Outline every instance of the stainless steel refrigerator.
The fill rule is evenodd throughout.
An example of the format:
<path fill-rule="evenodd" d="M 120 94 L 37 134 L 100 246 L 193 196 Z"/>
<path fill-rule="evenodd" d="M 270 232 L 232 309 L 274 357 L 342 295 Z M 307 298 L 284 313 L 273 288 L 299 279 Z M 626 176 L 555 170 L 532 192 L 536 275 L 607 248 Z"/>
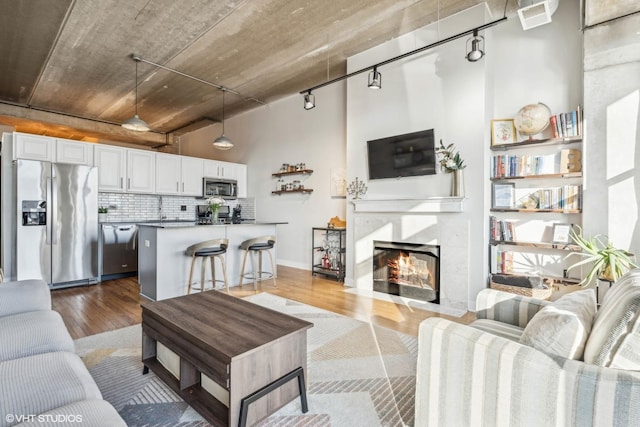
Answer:
<path fill-rule="evenodd" d="M 17 228 L 16 235 L 17 248 L 16 259 L 17 280 L 30 279 L 43 279 L 53 288 L 83 285 L 97 282 L 98 274 L 98 179 L 97 168 L 79 165 L 62 164 L 25 160 L 17 160 L 16 165 Z"/>

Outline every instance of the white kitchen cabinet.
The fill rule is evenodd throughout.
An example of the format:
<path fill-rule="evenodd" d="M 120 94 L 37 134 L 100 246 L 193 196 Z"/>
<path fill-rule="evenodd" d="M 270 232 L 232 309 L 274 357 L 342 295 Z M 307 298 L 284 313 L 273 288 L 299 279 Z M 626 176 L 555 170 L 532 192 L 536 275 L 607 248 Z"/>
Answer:
<path fill-rule="evenodd" d="M 156 193 L 161 194 L 176 195 L 181 193 L 181 157 L 176 155 L 157 153 L 156 156 L 155 189 Z"/>
<path fill-rule="evenodd" d="M 16 132 L 13 139 L 14 143 L 14 159 L 25 159 L 51 162 L 55 161 L 55 148 L 56 142 L 55 138 L 36 135 L 26 134 Z"/>
<path fill-rule="evenodd" d="M 127 149 L 127 184 L 126 188 L 127 192 L 136 193 L 154 193 L 156 176 L 155 171 L 155 153 L 150 151 Z"/>
<path fill-rule="evenodd" d="M 227 162 L 211 160 L 205 160 L 204 169 L 204 177 L 220 178 L 227 179 L 236 179 L 236 163 Z"/>
<path fill-rule="evenodd" d="M 56 139 L 55 148 L 56 153 L 55 160 L 58 163 L 75 164 L 93 166 L 94 162 L 93 155 L 94 144 L 62 139 Z"/>
<path fill-rule="evenodd" d="M 246 198 L 247 196 L 248 179 L 247 172 L 247 165 L 243 164 L 236 164 L 236 173 L 238 198 Z"/>
<path fill-rule="evenodd" d="M 125 184 L 126 178 L 127 150 L 124 148 L 106 145 L 96 145 L 94 149 L 94 165 L 98 167 L 99 181 L 99 191 L 112 192 L 124 192 L 126 189 Z"/>
<path fill-rule="evenodd" d="M 204 160 L 200 158 L 186 157 L 180 157 L 181 163 L 181 186 L 180 191 L 182 195 L 198 196 L 202 196 L 203 192 L 203 170 Z"/>

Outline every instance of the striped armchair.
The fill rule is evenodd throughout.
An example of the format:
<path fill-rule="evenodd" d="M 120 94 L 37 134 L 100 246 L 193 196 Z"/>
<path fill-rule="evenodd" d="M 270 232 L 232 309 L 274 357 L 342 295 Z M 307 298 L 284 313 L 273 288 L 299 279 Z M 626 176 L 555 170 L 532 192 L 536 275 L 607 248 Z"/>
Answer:
<path fill-rule="evenodd" d="M 444 319 L 432 318 L 423 321 L 420 326 L 416 392 L 416 426 L 621 426 L 640 425 L 640 366 L 611 355 L 598 359 L 594 355 L 603 356 L 602 344 L 621 347 L 640 346 L 640 274 L 637 270 L 626 284 L 622 279 L 609 291 L 595 318 L 584 352 L 584 359 L 590 359 L 591 363 L 557 356 L 520 343 L 523 331 L 538 312 L 552 303 L 488 289 L 481 291 L 477 298 L 478 320 L 470 325 L 458 324 Z M 630 320 L 625 336 L 618 334 L 613 343 L 605 344 L 614 334 L 596 330 Z M 620 365 L 636 369 L 620 369 Z M 637 347 L 631 353 L 640 354 Z M 601 346 L 595 350 L 591 346 Z"/>

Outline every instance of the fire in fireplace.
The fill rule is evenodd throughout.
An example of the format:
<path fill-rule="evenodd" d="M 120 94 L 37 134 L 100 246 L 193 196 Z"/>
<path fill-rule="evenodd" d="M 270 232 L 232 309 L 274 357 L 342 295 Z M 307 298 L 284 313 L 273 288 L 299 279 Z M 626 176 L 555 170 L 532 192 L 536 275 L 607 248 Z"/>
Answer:
<path fill-rule="evenodd" d="M 436 245 L 374 241 L 373 268 L 373 290 L 390 294 L 439 303 L 439 281 L 440 247 Z"/>

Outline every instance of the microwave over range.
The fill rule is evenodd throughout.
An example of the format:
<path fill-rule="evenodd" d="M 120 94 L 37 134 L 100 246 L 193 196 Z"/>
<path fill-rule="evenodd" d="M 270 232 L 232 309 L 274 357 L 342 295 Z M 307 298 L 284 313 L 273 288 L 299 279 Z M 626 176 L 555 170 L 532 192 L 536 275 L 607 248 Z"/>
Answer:
<path fill-rule="evenodd" d="M 209 178 L 205 177 L 203 180 L 203 197 L 207 198 L 210 197 L 219 197 L 225 199 L 237 199 L 237 181 L 233 180 L 216 178 Z"/>

